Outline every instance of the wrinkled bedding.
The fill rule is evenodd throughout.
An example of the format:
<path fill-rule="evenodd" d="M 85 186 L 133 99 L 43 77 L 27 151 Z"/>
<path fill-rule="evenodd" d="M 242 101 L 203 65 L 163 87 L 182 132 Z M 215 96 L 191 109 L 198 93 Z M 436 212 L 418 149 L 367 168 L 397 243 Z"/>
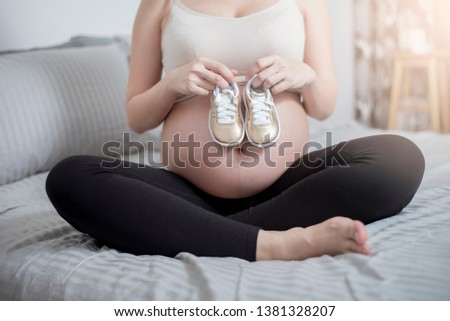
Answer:
<path fill-rule="evenodd" d="M 335 257 L 325 256 L 298 262 L 248 262 L 242 259 L 198 257 L 188 253 L 181 253 L 175 258 L 156 256 L 135 256 L 99 245 L 94 239 L 77 231 L 59 217 L 46 196 L 44 186 L 47 173 L 43 173 L 0 187 L 0 299 L 7 300 L 450 300 L 450 136 L 430 132 L 416 133 L 396 132 L 415 141 L 425 154 L 427 165 L 424 180 L 413 202 L 397 216 L 370 224 L 368 228 L 373 255 L 346 254 Z M 385 132 L 366 128 L 353 122 L 312 124 L 311 139 L 322 144 L 326 142 L 326 132 L 332 132 L 332 144 L 348 139 Z"/>

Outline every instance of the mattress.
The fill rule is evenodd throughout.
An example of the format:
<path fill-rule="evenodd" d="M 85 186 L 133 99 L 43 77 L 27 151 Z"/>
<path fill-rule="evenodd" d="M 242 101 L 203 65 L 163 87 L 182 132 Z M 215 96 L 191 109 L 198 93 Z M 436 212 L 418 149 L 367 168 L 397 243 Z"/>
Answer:
<path fill-rule="evenodd" d="M 334 257 L 326 256 L 299 261 L 280 261 L 250 262 L 235 258 L 198 257 L 189 253 L 180 253 L 174 258 L 147 255 L 137 256 L 125 253 L 100 245 L 88 235 L 78 232 L 59 217 L 46 196 L 44 186 L 47 173 L 43 173 L 0 187 L 0 299 L 5 300 L 450 300 L 450 136 L 430 132 L 416 133 L 396 132 L 413 140 L 424 152 L 427 164 L 424 180 L 415 198 L 399 215 L 367 225 L 373 254 L 369 256 L 350 253 Z M 312 123 L 311 139 L 326 146 L 339 141 L 385 132 L 366 128 L 354 122 L 326 123 Z"/>

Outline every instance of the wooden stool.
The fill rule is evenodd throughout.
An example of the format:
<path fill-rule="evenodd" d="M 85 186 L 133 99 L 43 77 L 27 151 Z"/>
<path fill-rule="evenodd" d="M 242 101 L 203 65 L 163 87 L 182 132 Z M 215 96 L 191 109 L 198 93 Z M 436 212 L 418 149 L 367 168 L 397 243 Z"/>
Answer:
<path fill-rule="evenodd" d="M 427 70 L 428 90 L 428 103 L 421 107 L 427 108 L 430 112 L 432 129 L 439 132 L 441 128 L 440 110 L 441 106 L 440 96 L 443 86 L 438 85 L 443 82 L 439 80 L 439 76 L 443 76 L 444 72 L 438 73 L 439 56 L 434 53 L 427 54 L 399 53 L 394 56 L 394 68 L 392 88 L 388 125 L 388 129 L 395 129 L 397 126 L 397 118 L 400 107 L 402 96 L 402 84 L 408 96 L 410 95 L 411 85 L 411 69 L 423 68 Z M 444 77 L 447 77 L 446 72 Z"/>
<path fill-rule="evenodd" d="M 442 121 L 442 131 L 445 133 L 450 133 L 450 110 L 449 89 L 450 91 L 448 79 L 449 75 L 449 70 L 448 65 L 450 57 L 450 53 L 443 53 L 438 56 L 439 77 L 440 89 L 441 115 Z"/>

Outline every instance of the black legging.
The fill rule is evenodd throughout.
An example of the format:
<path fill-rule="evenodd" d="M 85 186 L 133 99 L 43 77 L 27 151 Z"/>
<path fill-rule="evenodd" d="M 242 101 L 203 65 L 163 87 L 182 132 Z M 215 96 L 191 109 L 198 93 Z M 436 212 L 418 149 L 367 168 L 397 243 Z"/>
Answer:
<path fill-rule="evenodd" d="M 182 251 L 202 256 L 237 257 L 251 261 L 255 260 L 257 235 L 260 228 L 270 230 L 284 230 L 294 227 L 305 227 L 316 224 L 335 216 L 344 216 L 368 223 L 397 214 L 411 201 L 420 184 L 424 170 L 424 157 L 415 144 L 403 137 L 394 135 L 379 135 L 349 141 L 305 155 L 295 163 L 271 186 L 257 195 L 242 199 L 222 199 L 207 194 L 180 176 L 165 170 L 119 161 L 106 167 L 99 166 L 103 158 L 92 156 L 75 156 L 67 158 L 56 165 L 49 174 L 46 184 L 47 194 L 60 215 L 77 229 L 89 234 L 102 243 L 126 252 L 137 254 L 155 254 L 173 256 Z"/>

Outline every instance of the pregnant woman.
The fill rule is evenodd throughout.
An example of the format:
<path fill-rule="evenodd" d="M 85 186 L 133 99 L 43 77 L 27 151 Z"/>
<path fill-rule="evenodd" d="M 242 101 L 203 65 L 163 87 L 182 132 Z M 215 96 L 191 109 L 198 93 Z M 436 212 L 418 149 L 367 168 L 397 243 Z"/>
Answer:
<path fill-rule="evenodd" d="M 344 142 L 319 150 L 304 152 L 309 141 L 307 115 L 322 121 L 333 113 L 336 97 L 336 84 L 333 69 L 329 19 L 325 0 L 257 0 L 253 1 L 187 0 L 141 0 L 133 31 L 131 61 L 126 107 L 130 129 L 142 133 L 164 123 L 162 135 L 164 169 L 93 156 L 73 156 L 62 161 L 50 171 L 46 185 L 48 195 L 59 214 L 77 229 L 89 234 L 104 244 L 130 253 L 173 256 L 183 251 L 202 256 L 236 257 L 248 260 L 298 260 L 321 255 L 335 255 L 348 252 L 370 254 L 365 224 L 397 214 L 411 201 L 422 179 L 424 168 L 423 153 L 410 141 L 397 135 L 379 135 Z"/>

